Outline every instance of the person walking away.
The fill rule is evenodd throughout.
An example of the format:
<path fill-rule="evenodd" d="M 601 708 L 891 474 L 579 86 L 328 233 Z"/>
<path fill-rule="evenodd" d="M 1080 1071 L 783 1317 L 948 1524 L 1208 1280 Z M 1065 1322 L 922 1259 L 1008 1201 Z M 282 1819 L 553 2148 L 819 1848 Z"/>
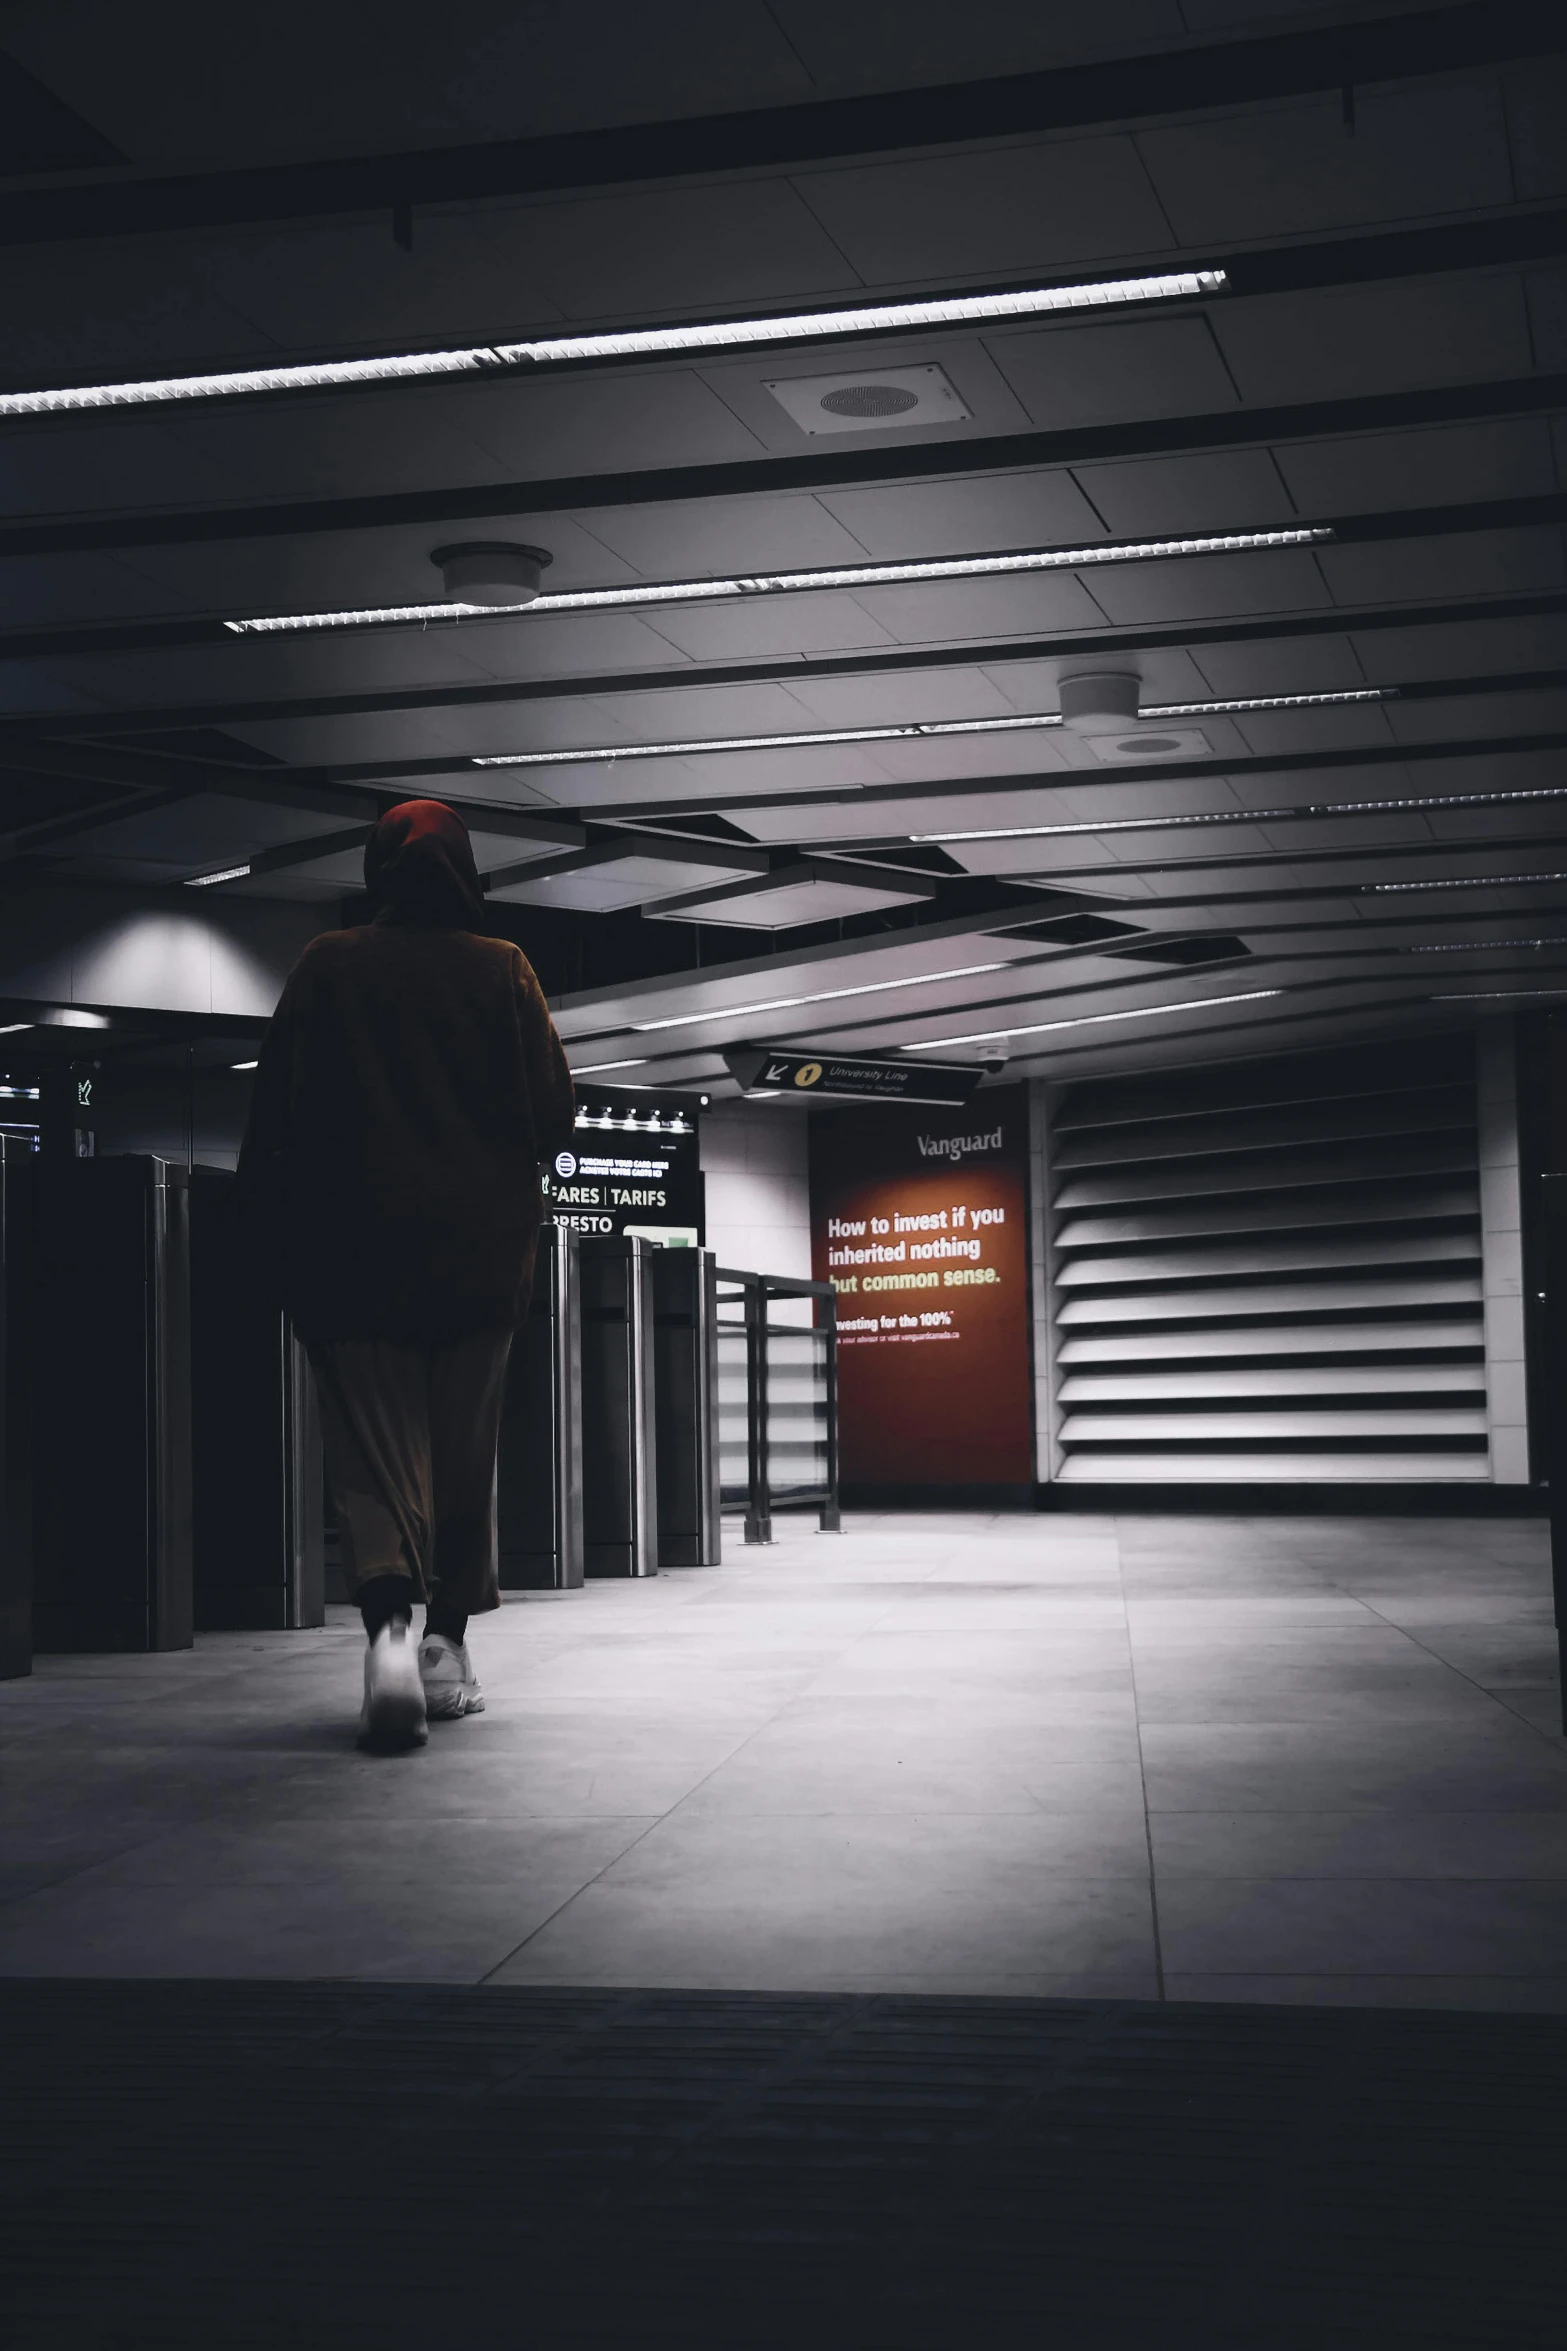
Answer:
<path fill-rule="evenodd" d="M 365 843 L 365 884 L 375 913 L 369 925 L 314 938 L 291 972 L 260 1050 L 235 1204 L 268 1254 L 278 1294 L 312 1359 L 320 1397 L 327 1479 L 340 1531 L 345 1578 L 367 1629 L 361 1744 L 401 1748 L 424 1741 L 428 1717 L 464 1716 L 484 1705 L 466 1641 L 469 1616 L 499 1607 L 494 1510 L 497 1447 L 506 1364 L 513 1332 L 527 1311 L 542 1207 L 540 1167 L 573 1139 L 574 1101 L 570 1073 L 537 979 L 516 945 L 486 934 L 483 894 L 465 824 L 442 802 L 415 799 L 388 810 Z M 425 1633 L 415 1649 L 411 1631 L 415 1601 L 426 1606 Z"/>

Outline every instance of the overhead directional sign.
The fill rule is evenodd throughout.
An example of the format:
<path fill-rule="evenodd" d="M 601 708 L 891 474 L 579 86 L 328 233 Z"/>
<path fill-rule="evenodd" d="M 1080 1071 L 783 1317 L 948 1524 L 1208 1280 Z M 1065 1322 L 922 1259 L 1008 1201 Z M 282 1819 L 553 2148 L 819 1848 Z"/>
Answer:
<path fill-rule="evenodd" d="M 947 1064 L 855 1057 L 807 1048 L 775 1049 L 743 1045 L 726 1048 L 723 1055 L 730 1072 L 748 1096 L 789 1096 L 804 1100 L 834 1098 L 959 1107 L 967 1102 L 986 1073 L 986 1064 Z"/>

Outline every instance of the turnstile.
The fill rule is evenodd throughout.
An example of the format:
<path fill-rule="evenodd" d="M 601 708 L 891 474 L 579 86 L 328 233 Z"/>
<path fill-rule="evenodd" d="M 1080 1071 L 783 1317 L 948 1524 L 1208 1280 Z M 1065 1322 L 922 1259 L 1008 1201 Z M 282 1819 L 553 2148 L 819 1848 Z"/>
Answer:
<path fill-rule="evenodd" d="M 33 1243 L 30 1222 L 37 1165 L 29 1140 L 0 1134 L 0 1678 L 14 1678 L 32 1671 L 32 1364 L 30 1306 Z"/>
<path fill-rule="evenodd" d="M 499 1579 L 503 1589 L 564 1590 L 580 1588 L 584 1574 L 582 1363 L 579 1236 L 554 1223 L 541 1229 L 529 1315 L 515 1335 L 508 1367 L 497 1468 Z"/>
<path fill-rule="evenodd" d="M 322 1452 L 315 1384 L 304 1349 L 256 1271 L 254 1253 L 232 1216 L 234 1178 L 225 1170 L 197 1166 L 190 1175 L 194 1621 L 199 1629 L 297 1629 L 325 1623 Z"/>
<path fill-rule="evenodd" d="M 34 1455 L 34 1645 L 37 1650 L 165 1650 L 189 1647 L 193 1639 L 188 1170 L 155 1157 L 134 1155 L 73 1161 L 43 1169 L 38 1198 Z"/>
<path fill-rule="evenodd" d="M 717 1429 L 717 1281 L 715 1253 L 705 1248 L 660 1248 L 652 1260 L 658 1562 L 661 1567 L 717 1566 L 721 1557 L 721 1515 Z"/>
<path fill-rule="evenodd" d="M 581 1377 L 584 1508 L 584 1565 L 588 1576 L 648 1576 L 658 1572 L 656 1473 L 653 1266 L 659 1250 L 638 1235 L 581 1241 Z"/>

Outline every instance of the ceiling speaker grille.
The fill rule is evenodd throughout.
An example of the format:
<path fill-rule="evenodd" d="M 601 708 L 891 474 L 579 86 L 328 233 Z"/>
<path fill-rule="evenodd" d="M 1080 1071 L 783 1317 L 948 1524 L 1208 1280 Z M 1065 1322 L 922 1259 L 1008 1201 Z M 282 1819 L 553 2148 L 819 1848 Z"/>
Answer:
<path fill-rule="evenodd" d="M 893 385 L 870 383 L 851 386 L 829 392 L 820 401 L 821 409 L 833 415 L 853 417 L 882 417 L 903 414 L 918 405 L 918 394 Z"/>

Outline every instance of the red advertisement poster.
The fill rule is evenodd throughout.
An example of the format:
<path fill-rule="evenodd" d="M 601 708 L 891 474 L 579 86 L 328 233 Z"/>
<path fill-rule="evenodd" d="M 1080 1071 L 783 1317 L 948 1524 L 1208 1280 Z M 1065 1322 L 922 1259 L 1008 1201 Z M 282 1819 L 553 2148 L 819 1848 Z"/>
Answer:
<path fill-rule="evenodd" d="M 1015 1086 L 980 1093 L 961 1111 L 882 1106 L 812 1114 L 810 1153 L 813 1274 L 838 1290 L 841 1477 L 849 1487 L 1025 1486 L 1033 1480 L 1026 1196 L 1027 1090 Z"/>

